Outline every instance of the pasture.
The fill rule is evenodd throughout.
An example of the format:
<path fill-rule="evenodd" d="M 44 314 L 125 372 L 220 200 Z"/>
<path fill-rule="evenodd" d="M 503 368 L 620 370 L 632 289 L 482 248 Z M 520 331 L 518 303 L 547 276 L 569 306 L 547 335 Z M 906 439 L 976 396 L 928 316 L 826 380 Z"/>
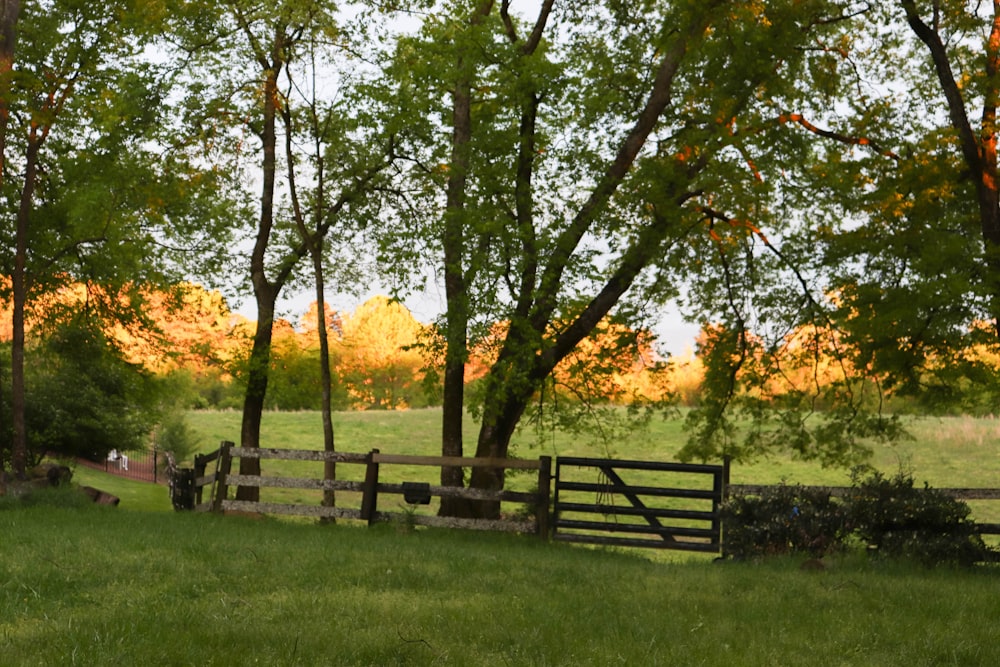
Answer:
<path fill-rule="evenodd" d="M 1000 487 L 1000 419 L 975 419 L 968 417 L 912 417 L 907 426 L 914 437 L 894 445 L 873 445 L 872 465 L 890 474 L 902 468 L 913 473 L 917 486 L 926 482 L 935 487 Z M 338 451 L 363 453 L 375 448 L 387 454 L 439 455 L 440 410 L 434 409 L 391 412 L 380 411 L 336 413 L 334 419 Z M 685 438 L 681 419 L 654 420 L 647 429 L 612 442 L 600 442 L 573 434 L 560 432 L 539 434 L 529 427 L 516 434 L 512 453 L 517 458 L 536 458 L 541 455 L 558 456 L 588 456 L 661 461 L 673 461 Z M 811 485 L 849 485 L 849 469 L 823 468 L 816 463 L 797 460 L 785 454 L 748 464 L 733 464 L 732 484 L 775 484 L 783 481 Z M 320 413 L 314 412 L 271 412 L 264 415 L 261 442 L 264 447 L 322 450 Z M 238 440 L 241 414 L 235 412 L 189 412 L 188 419 L 201 444 L 199 451 L 215 450 L 221 440 Z M 288 462 L 265 462 L 264 473 L 279 476 L 320 476 L 315 464 Z M 395 466 L 383 471 L 386 481 L 431 481 L 432 469 Z M 318 492 L 267 489 L 262 492 L 262 498 L 278 502 L 318 502 Z M 979 521 L 1000 523 L 1000 501 L 969 501 Z M 361 481 L 365 470 L 361 466 L 339 465 L 337 477 Z M 509 488 L 528 491 L 535 479 L 529 474 L 509 476 Z M 475 423 L 468 419 L 466 426 L 467 455 L 474 455 Z M 346 495 L 344 502 L 358 502 Z"/>
<path fill-rule="evenodd" d="M 653 562 L 641 554 L 579 548 L 522 537 L 445 530 L 402 532 L 389 525 L 372 529 L 206 515 L 87 507 L 40 507 L 0 512 L 0 663 L 7 665 L 492 665 L 832 665 L 1000 665 L 1000 649 L 993 620 L 1000 616 L 1000 578 L 995 568 L 925 570 L 904 564 L 847 559 L 822 572 L 803 571 L 792 559 L 762 563 L 715 563 L 681 557 L 671 562 Z"/>
<path fill-rule="evenodd" d="M 408 530 L 404 525 L 357 526 L 271 518 L 258 519 L 172 512 L 165 488 L 78 468 L 77 481 L 97 486 L 122 497 L 120 508 L 85 507 L 56 492 L 49 503 L 21 509 L 0 505 L 0 660 L 3 665 L 515 665 L 984 665 L 1000 664 L 994 619 L 1000 617 L 1000 570 L 993 564 L 968 570 L 932 569 L 852 555 L 835 560 L 823 571 L 802 571 L 800 557 L 757 563 L 715 563 L 703 554 L 595 549 L 540 541 L 532 537 L 448 530 Z M 903 464 L 934 486 L 998 486 L 997 421 L 956 419 L 915 421 L 915 440 L 875 451 L 875 464 L 889 472 Z M 336 415 L 339 450 L 409 454 L 435 453 L 438 410 L 393 413 L 347 413 Z M 517 456 L 591 455 L 670 460 L 681 438 L 678 422 L 662 422 L 645 434 L 607 449 L 561 433 L 541 439 L 522 433 Z M 814 484 L 846 484 L 847 473 L 782 458 L 733 468 L 735 483 L 800 482 Z M 265 416 L 263 443 L 288 448 L 319 449 L 317 413 L 270 413 Z M 190 420 L 206 451 L 239 433 L 239 413 L 191 413 Z"/>

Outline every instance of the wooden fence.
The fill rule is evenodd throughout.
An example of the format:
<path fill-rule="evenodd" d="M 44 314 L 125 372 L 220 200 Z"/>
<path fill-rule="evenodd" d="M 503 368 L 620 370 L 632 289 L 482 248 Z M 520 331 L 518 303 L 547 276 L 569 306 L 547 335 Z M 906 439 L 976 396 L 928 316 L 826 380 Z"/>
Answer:
<path fill-rule="evenodd" d="M 760 494 L 770 486 L 729 483 L 729 463 L 709 465 L 564 457 L 557 458 L 554 477 L 551 457 L 528 460 L 417 456 L 383 454 L 374 449 L 368 454 L 257 448 L 240 448 L 225 441 L 216 452 L 196 456 L 194 469 L 171 475 L 171 490 L 175 508 L 202 511 L 263 513 L 358 520 L 371 524 L 396 520 L 418 525 L 527 533 L 569 542 L 720 553 L 722 545 L 721 502 L 732 493 Z M 435 485 L 427 482 L 384 483 L 379 477 L 382 466 L 485 467 L 537 471 L 537 491 L 532 493 L 506 490 L 495 491 Z M 363 466 L 363 480 L 243 475 L 233 472 L 233 460 L 243 458 L 334 463 Z M 360 493 L 360 506 L 328 507 L 318 504 L 237 501 L 228 497 L 230 488 L 238 486 Z M 433 497 L 525 504 L 531 511 L 499 520 L 469 519 L 421 515 L 411 511 L 418 504 L 428 504 Z M 949 488 L 939 490 L 961 500 L 1000 500 L 1000 489 Z M 379 509 L 380 500 L 386 495 L 401 497 L 411 509 L 393 512 Z M 803 488 L 826 491 L 835 496 L 844 496 L 851 487 L 808 486 Z M 1000 535 L 1000 524 L 976 522 L 982 535 Z M 639 483 L 627 483 L 622 475 L 643 475 Z"/>
<path fill-rule="evenodd" d="M 420 525 L 527 533 L 534 533 L 544 537 L 548 535 L 549 492 L 551 485 L 551 458 L 543 456 L 535 460 L 413 456 L 385 454 L 373 449 L 369 454 L 237 447 L 226 441 L 216 452 L 196 458 L 193 476 L 193 508 L 200 511 L 261 513 L 361 520 L 372 523 L 398 520 Z M 486 467 L 537 471 L 538 491 L 532 493 L 504 490 L 495 491 L 435 485 L 428 482 L 383 483 L 379 480 L 380 470 L 387 465 L 419 466 L 428 468 L 455 467 Z M 387 495 L 401 496 L 408 505 L 428 504 L 431 498 L 454 498 L 526 504 L 531 510 L 532 518 L 468 519 L 420 515 L 407 511 L 392 512 L 379 510 L 379 498 Z M 364 481 L 309 478 L 244 475 L 233 472 L 233 461 L 240 458 L 324 462 L 364 466 Z M 241 501 L 229 498 L 229 488 L 236 486 L 352 492 L 361 494 L 360 508 L 285 503 Z M 204 488 L 212 488 L 208 499 L 204 499 Z M 207 469 L 213 462 L 216 468 L 210 474 Z"/>
<path fill-rule="evenodd" d="M 553 539 L 581 543 L 669 549 L 718 553 L 721 548 L 721 531 L 720 505 L 725 496 L 729 472 L 728 461 L 721 465 L 707 465 L 567 457 L 558 457 L 556 467 L 553 518 Z M 643 484 L 628 484 L 622 476 L 626 470 L 635 474 L 647 473 Z"/>

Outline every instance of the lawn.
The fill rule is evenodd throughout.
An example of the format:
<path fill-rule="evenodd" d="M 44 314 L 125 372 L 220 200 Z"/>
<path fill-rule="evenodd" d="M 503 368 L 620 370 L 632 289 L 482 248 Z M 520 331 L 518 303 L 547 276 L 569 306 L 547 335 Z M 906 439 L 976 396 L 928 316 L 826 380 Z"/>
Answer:
<path fill-rule="evenodd" d="M 991 620 L 1000 616 L 1000 566 L 932 570 L 855 555 L 831 559 L 823 572 L 801 570 L 802 558 L 781 558 L 759 563 L 713 562 L 710 556 L 672 552 L 595 549 L 502 534 L 440 530 L 408 530 L 398 523 L 374 527 L 171 512 L 166 488 L 78 468 L 75 479 L 122 497 L 118 509 L 83 505 L 53 495 L 52 504 L 19 509 L 0 503 L 0 664 L 5 665 L 469 665 L 991 665 L 1000 664 L 1000 649 Z M 875 451 L 874 463 L 890 473 L 903 465 L 936 486 L 998 486 L 997 421 L 958 419 L 913 421 L 914 440 Z M 344 451 L 426 454 L 435 452 L 438 410 L 337 414 L 338 448 Z M 678 422 L 664 422 L 612 449 L 560 434 L 518 436 L 517 455 L 591 455 L 671 461 L 683 435 Z M 848 474 L 777 456 L 774 460 L 734 467 L 733 482 L 845 484 Z M 320 449 L 318 413 L 268 413 L 262 434 L 264 446 Z M 239 433 L 239 413 L 195 413 L 189 417 L 205 452 Z"/>
<path fill-rule="evenodd" d="M 9 665 L 505 665 L 906 665 L 1000 665 L 1000 649 L 991 620 L 1000 616 L 1000 571 L 990 566 L 967 571 L 931 570 L 858 558 L 845 560 L 820 573 L 799 570 L 799 560 L 783 559 L 765 563 L 714 563 L 681 557 L 670 563 L 650 561 L 645 554 L 575 548 L 524 537 L 442 530 L 403 532 L 391 525 L 371 529 L 204 515 L 97 508 L 38 507 L 0 511 L 0 664 Z"/>
<path fill-rule="evenodd" d="M 909 418 L 909 429 L 914 437 L 894 445 L 873 445 L 873 465 L 885 471 L 910 470 L 921 484 L 924 480 L 937 487 L 1000 487 L 1000 419 L 976 419 L 969 417 Z M 338 451 L 365 452 L 375 448 L 386 454 L 439 454 L 440 410 L 433 409 L 402 411 L 337 412 L 334 417 Z M 609 444 L 567 433 L 537 433 L 529 427 L 516 433 L 512 449 L 515 457 L 534 458 L 540 455 L 593 456 L 647 460 L 673 460 L 684 441 L 683 419 L 657 419 L 645 430 Z M 806 484 L 849 484 L 849 470 L 823 467 L 780 454 L 751 464 L 736 464 L 732 472 L 732 483 L 775 483 L 785 480 Z M 319 412 L 269 412 L 264 415 L 261 438 L 262 447 L 322 450 L 321 419 Z M 200 451 L 211 451 L 223 440 L 239 441 L 241 413 L 235 412 L 194 411 L 187 414 L 189 422 L 201 444 Z M 475 423 L 469 418 L 466 423 L 467 455 L 474 454 Z"/>
<path fill-rule="evenodd" d="M 1000 420 L 963 417 L 930 418 L 910 418 L 909 424 L 913 438 L 894 445 L 873 445 L 872 465 L 889 474 L 902 469 L 911 472 L 919 486 L 926 482 L 935 487 L 1000 487 Z M 433 409 L 390 412 L 382 411 L 336 413 L 334 417 L 338 451 L 366 452 L 377 448 L 383 453 L 432 455 L 440 452 L 440 410 Z M 681 419 L 654 420 L 647 429 L 611 443 L 596 442 L 569 433 L 537 433 L 528 427 L 514 436 L 513 455 L 524 458 L 543 456 L 608 456 L 616 458 L 673 461 L 685 438 Z M 797 460 L 786 454 L 779 454 L 765 460 L 733 466 L 731 482 L 735 484 L 773 484 L 782 482 L 823 485 L 849 485 L 851 472 L 843 468 L 823 468 L 816 463 Z M 320 414 L 316 412 L 268 413 L 264 415 L 261 446 L 300 449 L 322 449 Z M 187 419 L 200 440 L 202 452 L 214 449 L 221 440 L 238 440 L 241 414 L 237 412 L 190 412 Z M 318 464 L 283 462 L 264 462 L 264 474 L 319 477 Z M 398 466 L 382 470 L 383 481 L 435 481 L 435 470 L 430 468 L 403 469 Z M 318 494 L 304 491 L 265 490 L 266 499 L 278 502 L 318 502 Z M 979 521 L 1000 522 L 1000 501 L 970 501 Z M 340 465 L 337 473 L 342 479 L 362 480 L 364 472 L 361 466 Z M 509 487 L 525 491 L 534 483 L 531 474 L 511 477 Z M 474 453 L 475 423 L 470 419 L 466 423 L 467 455 Z M 347 496 L 347 503 L 357 502 Z"/>

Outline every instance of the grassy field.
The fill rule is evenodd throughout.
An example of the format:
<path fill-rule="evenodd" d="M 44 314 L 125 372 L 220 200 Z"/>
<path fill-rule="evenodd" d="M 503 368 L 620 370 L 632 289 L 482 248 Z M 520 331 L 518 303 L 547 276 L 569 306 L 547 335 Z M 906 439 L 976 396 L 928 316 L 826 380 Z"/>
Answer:
<path fill-rule="evenodd" d="M 938 487 L 1000 487 L 1000 419 L 976 419 L 968 417 L 927 418 L 911 418 L 908 426 L 915 438 L 890 446 L 874 446 L 873 465 L 890 473 L 902 467 L 913 472 L 916 479 Z M 336 413 L 334 419 L 338 451 L 366 452 L 376 448 L 384 453 L 405 454 L 433 454 L 439 452 L 440 411 L 435 409 L 392 412 L 378 411 Z M 534 458 L 540 455 L 562 456 L 608 456 L 616 458 L 651 460 L 675 460 L 675 454 L 684 442 L 683 419 L 654 420 L 646 431 L 634 434 L 627 440 L 606 445 L 565 433 L 547 433 L 540 437 L 529 428 L 515 435 L 513 449 L 516 457 Z M 750 465 L 735 465 L 732 474 L 732 483 L 777 483 L 784 479 L 803 484 L 848 484 L 850 472 L 844 469 L 825 469 L 814 463 L 794 460 L 787 456 L 779 455 Z M 319 412 L 265 413 L 262 429 L 262 446 L 301 449 L 322 449 L 321 420 Z M 215 449 L 222 440 L 239 441 L 240 412 L 188 412 L 188 420 L 204 451 Z M 475 424 L 470 418 L 466 424 L 467 456 L 474 452 Z"/>
<path fill-rule="evenodd" d="M 1000 419 L 948 418 L 912 418 L 908 426 L 914 438 L 891 446 L 874 446 L 872 464 L 889 474 L 902 469 L 911 472 L 919 486 L 926 482 L 935 487 L 1000 487 Z M 363 453 L 378 448 L 382 453 L 435 455 L 439 453 L 440 413 L 437 409 L 392 412 L 347 412 L 334 415 L 338 450 Z M 629 459 L 672 461 L 685 439 L 681 419 L 654 421 L 646 431 L 631 435 L 627 440 L 605 445 L 565 433 L 547 433 L 542 436 L 528 429 L 515 436 L 513 449 L 516 457 L 561 456 L 606 456 Z M 849 485 L 849 469 L 826 469 L 814 463 L 796 460 L 784 454 L 753 463 L 733 465 L 731 481 L 735 484 L 772 484 L 782 482 L 824 485 Z M 265 413 L 262 430 L 262 446 L 299 449 L 321 449 L 321 417 L 316 411 L 291 413 Z M 217 447 L 221 440 L 239 440 L 240 412 L 193 412 L 187 417 L 205 452 Z M 319 477 L 317 464 L 264 461 L 265 475 Z M 405 468 L 397 466 L 382 470 L 385 481 L 433 481 L 436 471 L 429 468 Z M 304 491 L 265 490 L 263 498 L 277 502 L 318 502 L 318 494 Z M 1000 501 L 970 502 L 979 521 L 1000 522 Z M 362 466 L 340 465 L 337 473 L 342 479 L 363 479 Z M 509 487 L 526 491 L 534 483 L 531 474 L 511 478 Z M 474 453 L 475 425 L 470 419 L 466 425 L 467 455 Z M 346 504 L 358 502 L 347 495 Z"/>
<path fill-rule="evenodd" d="M 1000 648 L 991 619 L 1000 617 L 1000 567 L 993 565 L 968 570 L 928 569 L 853 556 L 833 560 L 823 572 L 801 570 L 801 557 L 757 563 L 715 563 L 706 555 L 582 548 L 525 537 L 446 530 L 407 530 L 397 523 L 365 528 L 344 521 L 334 526 L 272 518 L 258 519 L 172 512 L 166 488 L 79 467 L 74 478 L 122 497 L 118 509 L 82 505 L 56 493 L 51 504 L 18 509 L 0 502 L 0 665 L 498 665 L 906 665 L 1000 665 Z M 915 420 L 915 440 L 875 451 L 874 463 L 889 472 L 903 465 L 936 486 L 999 486 L 998 423 L 992 420 Z M 439 411 L 337 414 L 338 447 L 341 451 L 434 454 Z M 520 435 L 517 455 L 603 455 L 670 461 L 683 438 L 679 422 L 665 422 L 609 450 L 558 433 L 539 444 L 531 433 Z M 734 467 L 733 482 L 845 484 L 848 473 L 778 457 L 771 461 Z M 264 420 L 263 445 L 319 450 L 317 413 L 269 413 Z M 191 413 L 191 423 L 207 451 L 239 434 L 239 413 Z M 318 475 L 315 469 L 304 471 L 277 464 L 271 474 Z M 400 469 L 390 474 L 403 477 L 417 472 Z"/>
<path fill-rule="evenodd" d="M 0 664 L 7 665 L 492 665 L 866 665 L 897 665 L 1000 665 L 1000 648 L 991 619 L 1000 617 L 1000 571 L 988 566 L 969 571 L 923 570 L 900 564 L 847 559 L 822 572 L 801 571 L 795 559 L 762 563 L 652 562 L 640 554 L 575 548 L 504 535 L 446 531 L 401 532 L 392 526 L 367 529 L 205 515 L 128 511 L 115 508 L 35 508 L 0 511 Z"/>

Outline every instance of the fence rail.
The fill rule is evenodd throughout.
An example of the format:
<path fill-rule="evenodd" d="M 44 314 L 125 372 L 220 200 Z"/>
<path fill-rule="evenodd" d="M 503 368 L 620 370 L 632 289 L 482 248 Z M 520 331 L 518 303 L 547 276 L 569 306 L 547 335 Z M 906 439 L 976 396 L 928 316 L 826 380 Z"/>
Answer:
<path fill-rule="evenodd" d="M 262 448 L 241 448 L 225 441 L 215 453 L 196 457 L 193 475 L 193 510 L 218 512 L 233 511 L 361 520 L 371 524 L 399 519 L 418 525 L 539 534 L 547 538 L 551 458 L 542 456 L 537 460 L 416 456 L 385 454 L 373 449 L 369 454 Z M 431 467 L 489 467 L 537 471 L 539 491 L 533 493 L 504 490 L 488 490 L 434 485 L 424 482 L 383 483 L 379 481 L 380 466 L 397 465 Z M 401 496 L 411 505 L 428 503 L 431 497 L 519 503 L 527 504 L 535 509 L 533 519 L 466 519 L 419 515 L 412 513 L 379 511 L 379 497 L 385 495 Z M 244 475 L 232 472 L 233 460 L 238 458 L 296 461 L 332 462 L 365 466 L 365 481 L 333 480 L 315 478 Z M 330 507 L 315 505 L 236 500 L 229 498 L 229 488 L 240 487 L 348 491 L 362 494 L 360 508 Z M 209 499 L 203 497 L 205 488 L 210 488 Z M 207 471 L 213 462 L 216 466 L 212 474 Z"/>

